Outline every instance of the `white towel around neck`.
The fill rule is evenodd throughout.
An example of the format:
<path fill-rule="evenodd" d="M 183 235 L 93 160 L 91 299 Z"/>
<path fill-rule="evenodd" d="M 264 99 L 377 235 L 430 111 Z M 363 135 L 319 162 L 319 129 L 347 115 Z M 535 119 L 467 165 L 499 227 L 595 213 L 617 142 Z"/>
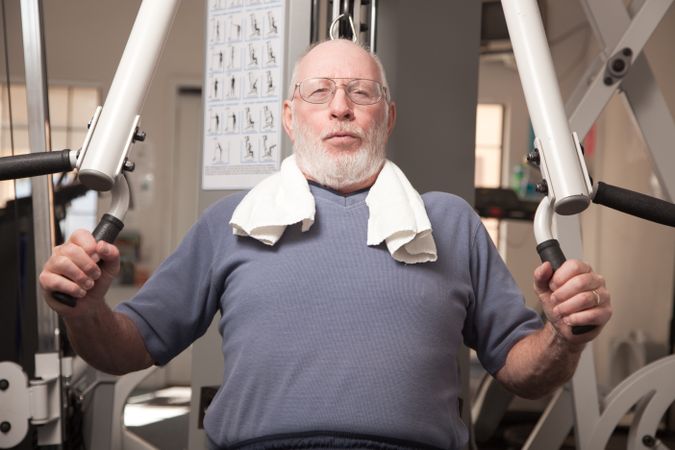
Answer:
<path fill-rule="evenodd" d="M 384 241 L 390 253 L 395 260 L 410 264 L 436 261 L 437 253 L 430 222 L 426 213 L 422 198 L 412 186 L 401 170 L 391 161 L 387 160 L 366 198 L 366 203 L 369 208 L 369 215 L 367 235 L 367 245 L 378 245 Z M 315 202 L 306 179 L 296 164 L 294 154 L 282 161 L 280 171 L 265 179 L 248 192 L 236 208 L 230 221 L 234 234 L 251 237 L 273 247 L 281 237 L 286 226 L 300 222 L 303 232 L 308 231 L 314 222 L 315 214 Z"/>

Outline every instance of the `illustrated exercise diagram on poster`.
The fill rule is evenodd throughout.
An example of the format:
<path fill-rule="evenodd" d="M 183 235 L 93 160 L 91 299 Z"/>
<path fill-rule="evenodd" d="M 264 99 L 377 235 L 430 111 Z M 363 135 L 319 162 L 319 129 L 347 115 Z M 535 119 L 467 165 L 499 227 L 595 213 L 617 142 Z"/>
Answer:
<path fill-rule="evenodd" d="M 284 0 L 208 0 L 207 51 L 204 94 L 204 144 L 202 188 L 206 190 L 213 189 L 248 189 L 279 168 L 281 148 L 281 108 L 284 90 L 282 84 L 285 7 Z"/>

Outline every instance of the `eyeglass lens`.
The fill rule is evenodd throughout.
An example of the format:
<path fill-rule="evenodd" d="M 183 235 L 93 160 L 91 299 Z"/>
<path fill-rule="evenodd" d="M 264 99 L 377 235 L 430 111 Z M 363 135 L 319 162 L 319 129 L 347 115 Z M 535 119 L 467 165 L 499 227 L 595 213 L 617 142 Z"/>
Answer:
<path fill-rule="evenodd" d="M 327 78 L 311 78 L 302 81 L 299 85 L 299 92 L 302 99 L 310 103 L 326 103 L 332 99 L 338 87 L 344 88 L 347 95 L 354 103 L 361 105 L 368 105 L 376 103 L 383 97 L 383 88 L 376 80 L 356 79 L 351 80 L 344 85 L 338 86 L 335 80 Z"/>

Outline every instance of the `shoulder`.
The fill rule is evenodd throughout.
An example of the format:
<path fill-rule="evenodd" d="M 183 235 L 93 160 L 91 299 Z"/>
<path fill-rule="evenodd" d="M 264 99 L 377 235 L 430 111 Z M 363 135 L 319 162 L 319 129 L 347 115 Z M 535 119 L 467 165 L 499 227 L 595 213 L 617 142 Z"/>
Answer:
<path fill-rule="evenodd" d="M 231 228 L 229 224 L 234 211 L 248 191 L 238 191 L 224 196 L 207 207 L 201 214 L 191 229 L 193 235 L 196 237 L 207 235 L 213 238 L 217 236 L 226 236 L 231 234 Z M 230 233 L 223 233 L 223 230 L 228 230 Z"/>
<path fill-rule="evenodd" d="M 200 221 L 213 222 L 220 222 L 224 221 L 228 224 L 234 211 L 241 201 L 249 191 L 238 191 L 231 194 L 229 194 L 218 200 L 206 208 L 200 217 Z"/>
<path fill-rule="evenodd" d="M 472 206 L 464 199 L 456 195 L 444 192 L 433 191 L 422 194 L 422 198 L 424 202 L 428 215 L 447 215 L 451 212 L 450 216 L 457 218 L 461 217 L 467 219 L 474 219 L 478 217 Z"/>
<path fill-rule="evenodd" d="M 448 239 L 455 240 L 461 236 L 468 241 L 472 241 L 475 234 L 481 225 L 481 220 L 471 205 L 464 199 L 456 195 L 443 192 L 429 192 L 422 195 L 427 214 L 434 230 L 434 235 L 440 238 L 445 235 Z"/>

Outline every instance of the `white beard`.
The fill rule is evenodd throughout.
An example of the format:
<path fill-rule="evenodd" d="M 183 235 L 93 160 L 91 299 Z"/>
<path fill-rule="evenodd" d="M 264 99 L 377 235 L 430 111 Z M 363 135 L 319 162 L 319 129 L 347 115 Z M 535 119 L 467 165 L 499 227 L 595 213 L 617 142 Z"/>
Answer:
<path fill-rule="evenodd" d="M 385 148 L 387 137 L 387 131 L 386 120 L 379 123 L 366 133 L 349 123 L 341 122 L 329 129 L 323 131 L 320 136 L 313 134 L 308 127 L 298 123 L 293 115 L 292 124 L 295 133 L 294 152 L 298 166 L 302 172 L 320 184 L 338 190 L 360 184 L 372 177 L 380 171 L 386 158 Z M 322 137 L 337 132 L 347 132 L 356 134 L 362 139 L 362 145 L 355 152 L 331 153 L 322 145 Z"/>

